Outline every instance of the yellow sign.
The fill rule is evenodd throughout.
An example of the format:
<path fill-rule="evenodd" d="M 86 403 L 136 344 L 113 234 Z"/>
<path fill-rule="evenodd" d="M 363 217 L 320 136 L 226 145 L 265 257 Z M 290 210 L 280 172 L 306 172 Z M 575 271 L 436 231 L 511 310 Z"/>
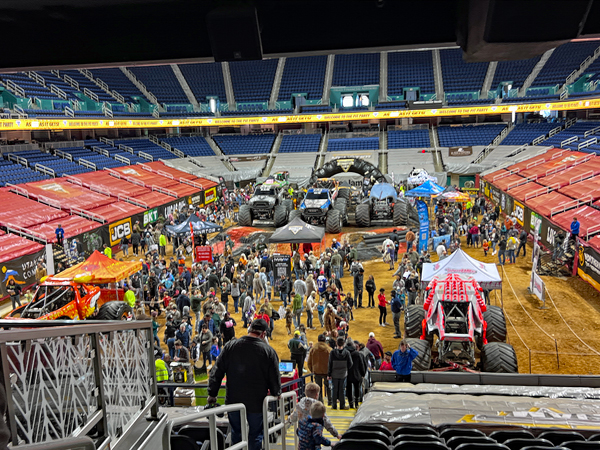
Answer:
<path fill-rule="evenodd" d="M 128 219 L 121 220 L 109 225 L 109 229 L 110 243 L 111 247 L 116 245 L 120 243 L 122 238 L 126 236 L 130 238 L 132 233 L 131 218 L 126 218 Z"/>
<path fill-rule="evenodd" d="M 520 226 L 523 226 L 524 222 L 525 209 L 524 208 L 523 204 L 515 200 L 514 201 L 513 214 Z"/>
<path fill-rule="evenodd" d="M 208 204 L 216 200 L 217 196 L 216 189 L 216 187 L 213 187 L 205 191 L 204 195 L 205 199 L 205 204 Z"/>
<path fill-rule="evenodd" d="M 335 113 L 271 116 L 207 118 L 135 119 L 124 119 L 116 120 L 71 118 L 57 119 L 0 119 L 0 131 L 25 130 L 99 129 L 110 128 L 153 128 L 215 126 L 236 126 L 252 124 L 261 124 L 312 123 L 349 120 L 390 119 L 414 117 L 436 117 L 470 115 L 502 114 L 534 112 L 542 110 L 572 110 L 600 108 L 600 97 L 582 100 L 564 101 L 548 103 L 510 104 L 497 104 L 480 106 L 414 110 L 350 112 L 346 113 L 342 112 Z"/>

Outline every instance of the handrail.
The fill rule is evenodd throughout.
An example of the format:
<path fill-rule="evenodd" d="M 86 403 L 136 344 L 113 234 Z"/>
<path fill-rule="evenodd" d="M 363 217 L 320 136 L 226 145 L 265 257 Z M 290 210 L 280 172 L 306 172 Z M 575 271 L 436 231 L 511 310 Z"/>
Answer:
<path fill-rule="evenodd" d="M 118 161 L 128 165 L 131 165 L 131 161 L 128 159 L 120 155 L 116 154 L 112 156 L 114 157 L 113 158 Z"/>
<path fill-rule="evenodd" d="M 43 165 L 38 163 L 36 163 L 33 169 L 39 172 L 50 176 L 54 178 L 56 178 L 56 174 L 54 170 Z"/>
<path fill-rule="evenodd" d="M 45 236 L 31 230 L 23 228 L 14 224 L 6 225 L 7 232 L 20 235 L 20 236 L 25 237 L 31 240 L 37 241 L 41 241 L 45 245 L 47 244 L 47 240 Z"/>
<path fill-rule="evenodd" d="M 186 184 L 199 189 L 202 190 L 204 190 L 203 185 L 190 180 L 185 179 L 181 177 L 180 177 L 178 181 L 181 183 Z"/>
<path fill-rule="evenodd" d="M 63 439 L 59 439 L 40 443 L 20 445 L 16 447 L 20 450 L 95 450 L 96 447 L 92 439 L 86 436 L 81 436 L 77 437 L 72 437 Z"/>
<path fill-rule="evenodd" d="M 79 158 L 78 163 L 83 166 L 87 168 L 89 168 L 95 171 L 98 170 L 96 164 L 93 163 L 83 158 Z"/>
<path fill-rule="evenodd" d="M 154 170 L 149 166 L 143 163 L 138 163 L 139 166 L 143 169 L 149 172 L 154 173 Z"/>
<path fill-rule="evenodd" d="M 201 418 L 208 418 L 209 422 L 210 444 L 210 449 L 219 449 L 218 445 L 216 429 L 216 416 L 226 413 L 239 411 L 240 415 L 241 431 L 241 441 L 227 448 L 231 450 L 245 449 L 249 448 L 248 436 L 247 415 L 246 407 L 241 403 L 236 403 L 215 408 L 207 409 L 201 412 L 191 414 L 187 414 L 168 422 L 166 431 L 169 437 L 171 435 L 173 427 L 186 424 Z"/>
<path fill-rule="evenodd" d="M 102 217 L 96 214 L 89 211 L 74 207 L 70 207 L 70 213 L 78 215 L 82 217 L 87 218 L 93 221 L 99 222 L 103 224 L 107 221 Z"/>
<path fill-rule="evenodd" d="M 551 130 L 550 131 L 548 134 L 549 137 L 555 136 L 554 135 L 562 130 L 562 126 L 559 126 Z"/>
<path fill-rule="evenodd" d="M 142 187 L 147 187 L 145 183 L 144 183 L 140 180 L 136 179 L 128 176 L 123 178 L 128 182 L 138 185 Z"/>
<path fill-rule="evenodd" d="M 50 91 L 56 95 L 60 98 L 64 100 L 68 100 L 66 99 L 68 98 L 66 94 L 63 90 L 52 84 L 50 86 Z"/>
<path fill-rule="evenodd" d="M 600 126 L 599 126 L 584 132 L 584 137 L 595 134 L 600 131 Z"/>
<path fill-rule="evenodd" d="M 145 159 L 150 161 L 154 161 L 154 159 L 151 155 L 141 151 L 137 155 Z"/>
<path fill-rule="evenodd" d="M 507 184 L 506 190 L 508 191 L 521 185 L 523 185 L 536 180 L 533 180 L 529 178 L 523 178 L 522 180 L 518 180 L 513 182 L 508 185 Z"/>
<path fill-rule="evenodd" d="M 124 201 L 134 205 L 137 206 L 141 207 L 145 209 L 149 209 L 149 205 L 143 201 L 120 194 L 116 197 L 121 201 Z"/>
<path fill-rule="evenodd" d="M 578 140 L 578 136 L 573 136 L 570 138 L 568 138 L 562 141 L 561 140 L 560 146 L 562 147 Z"/>
<path fill-rule="evenodd" d="M 109 168 L 105 168 L 104 170 L 106 170 L 109 174 L 110 175 L 116 178 L 120 179 L 122 178 L 122 174 L 119 172 Z"/>
<path fill-rule="evenodd" d="M 569 209 L 575 208 L 584 203 L 581 200 L 578 199 L 570 201 L 562 203 L 561 203 L 555 207 L 550 209 L 550 217 L 553 217 L 555 214 L 563 212 Z"/>
<path fill-rule="evenodd" d="M 174 180 L 174 176 L 172 174 L 165 172 L 161 170 L 157 170 L 156 173 L 164 177 L 168 178 L 172 180 Z"/>
<path fill-rule="evenodd" d="M 89 189 L 94 192 L 96 192 L 104 195 L 109 197 L 113 197 L 114 196 L 109 190 L 105 190 L 102 186 L 96 184 L 90 183 Z"/>
<path fill-rule="evenodd" d="M 578 150 L 583 149 L 581 148 L 586 148 L 593 144 L 597 143 L 598 139 L 596 137 L 592 137 L 592 138 L 586 140 L 578 144 Z"/>
<path fill-rule="evenodd" d="M 586 240 L 589 240 L 590 235 L 593 234 L 600 232 L 600 224 L 598 224 L 587 229 L 586 232 Z"/>
<path fill-rule="evenodd" d="M 103 155 L 107 157 L 110 157 L 108 150 L 96 146 L 92 146 L 92 151 L 94 151 Z"/>
<path fill-rule="evenodd" d="M 286 441 L 286 432 L 285 434 L 286 425 L 285 420 L 280 420 L 280 423 L 276 424 L 272 427 L 269 427 L 268 416 L 268 404 L 275 401 L 278 407 L 276 416 L 284 418 L 285 414 L 285 405 L 284 401 L 289 398 L 293 399 L 294 406 L 296 405 L 297 399 L 297 395 L 295 391 L 282 393 L 279 397 L 269 396 L 265 397 L 263 404 L 263 436 L 264 450 L 270 450 L 270 444 L 269 439 L 270 435 L 279 431 L 282 430 L 281 449 L 286 450 L 287 446 Z M 294 444 L 293 449 L 298 448 L 298 437 L 296 431 L 296 424 L 294 424 Z"/>
<path fill-rule="evenodd" d="M 573 177 L 569 179 L 569 185 L 579 182 L 587 178 L 594 177 L 595 173 L 592 169 L 591 171 L 580 174 Z"/>
<path fill-rule="evenodd" d="M 151 188 L 153 191 L 157 191 L 166 195 L 172 196 L 173 197 L 178 198 L 178 194 L 173 191 L 154 185 L 152 185 Z"/>
<path fill-rule="evenodd" d="M 80 186 L 78 187 L 83 187 L 83 184 L 81 179 L 71 176 L 67 176 L 65 177 L 66 181 L 67 181 L 71 183 Z"/>

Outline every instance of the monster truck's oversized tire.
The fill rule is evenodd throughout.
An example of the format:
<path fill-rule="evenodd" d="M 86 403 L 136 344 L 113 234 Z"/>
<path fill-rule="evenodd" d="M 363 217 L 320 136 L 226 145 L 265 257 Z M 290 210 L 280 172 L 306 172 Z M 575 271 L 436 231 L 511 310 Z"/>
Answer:
<path fill-rule="evenodd" d="M 507 332 L 506 320 L 502 309 L 498 306 L 488 305 L 487 310 L 483 313 L 483 317 L 487 324 L 487 329 L 486 336 L 488 342 L 506 342 Z"/>
<path fill-rule="evenodd" d="M 501 342 L 492 342 L 483 346 L 480 356 L 481 360 L 481 368 L 483 372 L 502 373 L 518 373 L 518 365 L 516 353 L 514 349 L 511 345 Z"/>
<path fill-rule="evenodd" d="M 239 209 L 238 218 L 238 222 L 240 226 L 252 226 L 253 221 L 251 209 L 249 205 L 242 205 Z"/>
<path fill-rule="evenodd" d="M 408 204 L 404 201 L 399 198 L 394 205 L 393 218 L 393 222 L 394 226 L 403 226 L 407 224 L 408 218 L 408 207 L 407 209 Z"/>
<path fill-rule="evenodd" d="M 335 202 L 334 209 L 339 210 L 343 221 L 343 225 L 347 225 L 347 200 L 343 198 L 337 198 Z"/>
<path fill-rule="evenodd" d="M 301 218 L 302 214 L 303 213 L 299 210 L 291 210 L 289 214 L 289 222 L 290 222 L 297 218 Z"/>
<path fill-rule="evenodd" d="M 370 205 L 367 203 L 362 203 L 357 205 L 355 215 L 356 225 L 359 227 L 369 227 L 371 223 L 370 212 Z"/>
<path fill-rule="evenodd" d="M 422 334 L 422 323 L 425 318 L 425 311 L 422 306 L 418 305 L 408 305 L 405 310 L 404 325 L 406 338 L 419 338 Z"/>
<path fill-rule="evenodd" d="M 413 207 L 410 203 L 406 202 L 407 207 L 408 211 L 408 218 L 407 225 L 412 226 L 410 225 L 415 226 L 419 225 L 419 218 L 418 213 L 415 207 Z"/>
<path fill-rule="evenodd" d="M 294 209 L 293 202 L 291 199 L 284 199 L 282 203 L 285 208 L 286 208 L 288 212 L 292 211 Z"/>
<path fill-rule="evenodd" d="M 99 310 L 94 320 L 126 320 L 127 316 L 132 312 L 132 308 L 128 304 L 123 301 L 111 301 L 102 305 Z"/>
<path fill-rule="evenodd" d="M 342 220 L 341 211 L 334 209 L 328 211 L 326 219 L 326 224 L 325 228 L 327 233 L 337 234 L 341 233 L 342 229 Z"/>
<path fill-rule="evenodd" d="M 409 338 L 405 340 L 409 346 L 418 352 L 417 357 L 413 360 L 412 365 L 412 371 L 428 371 L 431 367 L 431 346 L 429 342 L 425 340 L 421 340 L 417 338 Z"/>
<path fill-rule="evenodd" d="M 350 198 L 351 189 L 347 188 L 343 188 L 338 190 L 338 199 L 344 199 L 348 201 Z"/>
<path fill-rule="evenodd" d="M 274 226 L 277 228 L 284 226 L 287 222 L 288 216 L 288 212 L 287 208 L 283 205 L 276 205 L 274 211 Z"/>

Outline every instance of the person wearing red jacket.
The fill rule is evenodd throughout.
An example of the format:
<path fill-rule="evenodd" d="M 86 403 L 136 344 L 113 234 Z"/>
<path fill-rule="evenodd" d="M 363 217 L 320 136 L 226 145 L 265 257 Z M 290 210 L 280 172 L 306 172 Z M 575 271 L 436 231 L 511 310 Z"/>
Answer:
<path fill-rule="evenodd" d="M 384 360 L 381 364 L 379 370 L 384 371 L 391 371 L 395 370 L 392 366 L 391 362 L 392 354 L 390 351 L 386 351 L 384 356 Z"/>

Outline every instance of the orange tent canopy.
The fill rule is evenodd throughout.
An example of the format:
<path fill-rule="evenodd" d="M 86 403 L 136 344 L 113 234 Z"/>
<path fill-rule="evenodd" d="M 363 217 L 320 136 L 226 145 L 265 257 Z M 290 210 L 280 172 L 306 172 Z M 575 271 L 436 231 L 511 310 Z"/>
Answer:
<path fill-rule="evenodd" d="M 59 274 L 48 277 L 49 280 L 71 280 L 79 283 L 92 284 L 101 284 L 114 283 L 130 276 L 142 269 L 142 263 L 138 261 L 129 262 L 113 260 L 96 250 L 90 256 L 87 260 L 69 268 Z"/>

